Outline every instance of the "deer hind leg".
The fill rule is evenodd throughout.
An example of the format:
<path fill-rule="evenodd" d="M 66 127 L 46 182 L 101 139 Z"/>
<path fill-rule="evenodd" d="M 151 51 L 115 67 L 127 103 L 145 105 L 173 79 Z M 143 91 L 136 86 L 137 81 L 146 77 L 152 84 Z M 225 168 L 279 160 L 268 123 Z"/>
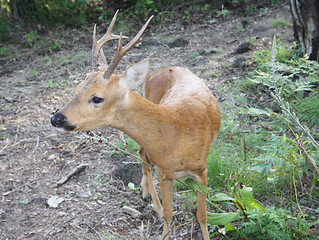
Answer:
<path fill-rule="evenodd" d="M 204 195 L 199 192 L 197 192 L 197 206 L 198 204 L 197 213 L 197 219 L 200 225 L 204 240 L 209 240 L 209 237 L 207 223 L 206 202 L 206 194 Z M 207 168 L 199 177 L 198 182 L 206 186 L 207 186 Z"/>
<path fill-rule="evenodd" d="M 157 195 L 151 171 L 151 167 L 149 165 L 143 164 L 142 168 L 143 174 L 141 183 L 142 193 L 142 197 L 145 198 L 151 196 L 153 203 L 153 208 L 154 210 L 159 216 L 161 219 L 164 215 L 163 208 Z M 150 162 L 144 149 L 142 147 L 139 151 L 139 154 L 142 161 L 148 164 L 150 164 Z"/>
<path fill-rule="evenodd" d="M 162 201 L 164 212 L 164 222 L 163 235 L 162 233 L 163 240 L 165 240 L 169 239 L 169 232 L 170 228 L 171 220 L 173 216 L 173 209 L 172 205 L 173 197 L 173 181 L 164 179 L 162 175 L 159 171 L 158 176 L 159 181 L 162 197 Z"/>

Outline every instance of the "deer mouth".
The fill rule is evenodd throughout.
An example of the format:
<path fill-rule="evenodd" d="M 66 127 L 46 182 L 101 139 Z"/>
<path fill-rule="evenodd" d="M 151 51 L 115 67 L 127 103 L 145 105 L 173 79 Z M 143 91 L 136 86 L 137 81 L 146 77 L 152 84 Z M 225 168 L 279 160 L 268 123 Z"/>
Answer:
<path fill-rule="evenodd" d="M 77 127 L 74 125 L 70 124 L 68 120 L 63 114 L 58 112 L 58 113 L 51 117 L 51 122 L 52 126 L 53 126 L 59 129 L 63 129 L 65 131 L 71 131 L 75 129 Z"/>

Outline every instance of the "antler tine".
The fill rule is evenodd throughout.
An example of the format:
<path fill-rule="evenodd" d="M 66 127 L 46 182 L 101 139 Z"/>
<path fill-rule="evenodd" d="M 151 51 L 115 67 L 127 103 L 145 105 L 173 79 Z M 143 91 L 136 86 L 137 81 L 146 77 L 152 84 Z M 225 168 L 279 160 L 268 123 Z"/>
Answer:
<path fill-rule="evenodd" d="M 109 26 L 107 31 L 104 35 L 98 42 L 98 44 L 102 47 L 107 41 L 112 40 L 119 39 L 120 36 L 118 35 L 113 35 L 112 33 L 115 23 L 116 20 L 118 15 L 119 10 L 117 10 Z"/>
<path fill-rule="evenodd" d="M 106 33 L 104 35 L 100 40 L 96 41 L 96 23 L 94 26 L 93 35 L 92 54 L 91 64 L 92 66 L 92 70 L 96 70 L 98 68 L 98 64 L 100 52 L 103 45 L 107 42 L 111 40 L 119 39 L 121 37 L 118 35 L 113 35 L 112 33 L 118 14 L 119 10 L 117 10 L 108 28 Z M 124 37 L 122 38 L 126 38 L 128 37 Z"/>
<path fill-rule="evenodd" d="M 122 44 L 122 32 L 120 35 L 117 51 L 112 61 L 108 67 L 104 74 L 104 78 L 107 79 L 111 76 L 118 64 L 122 58 L 126 53 L 128 51 L 133 47 L 139 42 L 141 37 L 149 23 L 152 19 L 155 16 L 151 16 L 137 34 L 130 42 L 123 47 Z"/>

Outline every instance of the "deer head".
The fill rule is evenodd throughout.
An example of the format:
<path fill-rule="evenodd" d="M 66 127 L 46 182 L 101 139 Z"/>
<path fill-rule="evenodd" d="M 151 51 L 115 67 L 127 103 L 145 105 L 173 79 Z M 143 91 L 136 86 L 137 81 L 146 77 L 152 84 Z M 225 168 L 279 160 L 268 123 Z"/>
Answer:
<path fill-rule="evenodd" d="M 50 119 L 53 126 L 66 132 L 71 131 L 91 130 L 107 126 L 111 126 L 117 115 L 116 113 L 126 107 L 126 97 L 130 89 L 137 87 L 140 83 L 144 81 L 148 73 L 149 67 L 149 59 L 143 60 L 136 64 L 127 68 L 123 74 L 119 75 L 112 74 L 122 58 L 126 53 L 139 42 L 142 35 L 149 23 L 154 16 L 150 17 L 134 38 L 127 44 L 123 48 L 122 43 L 123 35 L 113 35 L 112 31 L 118 14 L 117 10 L 105 34 L 100 40 L 96 41 L 96 25 L 94 26 L 92 52 L 91 60 L 92 72 L 87 74 L 85 79 L 76 89 L 75 94 L 63 109 L 59 111 Z M 111 40 L 118 40 L 118 45 L 116 53 L 110 64 L 108 65 L 101 46 Z"/>

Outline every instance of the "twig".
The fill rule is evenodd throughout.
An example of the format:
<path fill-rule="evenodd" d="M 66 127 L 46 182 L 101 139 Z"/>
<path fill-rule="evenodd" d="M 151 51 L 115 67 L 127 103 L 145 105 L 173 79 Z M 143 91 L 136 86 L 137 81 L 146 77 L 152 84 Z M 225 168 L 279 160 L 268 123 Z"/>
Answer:
<path fill-rule="evenodd" d="M 58 187 L 62 185 L 68 181 L 74 176 L 84 171 L 85 169 L 88 165 L 82 164 L 81 164 L 70 173 L 66 176 L 62 177 L 57 183 L 55 187 Z"/>
<path fill-rule="evenodd" d="M 14 142 L 12 145 L 8 145 L 8 143 L 2 150 L 1 148 L 0 154 L 4 149 L 9 148 L 11 148 L 22 143 L 27 142 L 31 143 L 35 141 L 35 139 L 33 138 L 27 138 L 23 139 L 18 141 L 19 142 L 15 141 Z M 10 141 L 9 142 L 10 144 Z"/>
<path fill-rule="evenodd" d="M 102 238 L 98 232 L 91 226 L 89 224 L 85 223 L 85 225 L 89 227 L 98 237 L 100 240 L 102 240 Z"/>
<path fill-rule="evenodd" d="M 4 149 L 6 149 L 10 142 L 10 140 L 8 139 L 5 141 L 7 142 L 5 146 L 0 150 L 0 154 Z"/>
<path fill-rule="evenodd" d="M 39 136 L 37 136 L 37 140 L 36 145 L 34 149 L 30 155 L 28 156 L 31 157 L 32 156 L 38 147 L 39 143 Z"/>

